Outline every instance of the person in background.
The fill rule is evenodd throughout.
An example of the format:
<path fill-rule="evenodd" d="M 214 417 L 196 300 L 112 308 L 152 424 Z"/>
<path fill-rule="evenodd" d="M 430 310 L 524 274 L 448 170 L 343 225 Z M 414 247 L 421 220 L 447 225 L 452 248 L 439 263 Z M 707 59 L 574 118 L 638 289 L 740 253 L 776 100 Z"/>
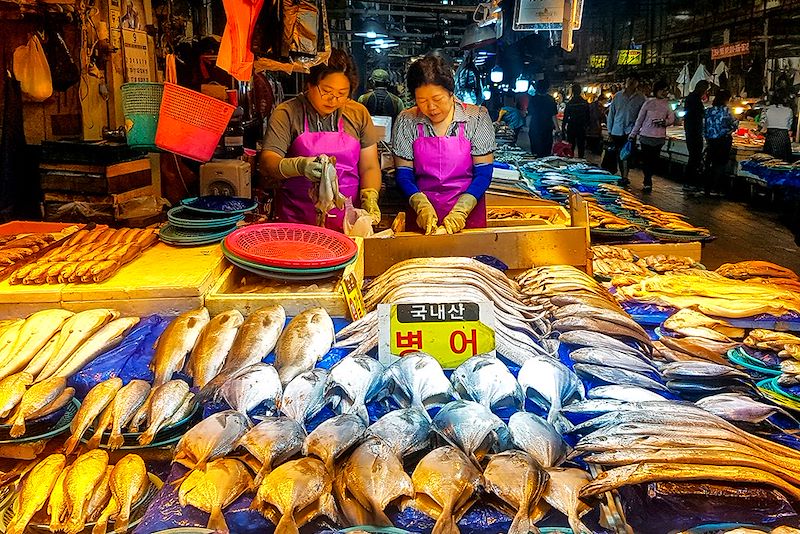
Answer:
<path fill-rule="evenodd" d="M 552 154 L 553 140 L 553 132 L 559 129 L 557 117 L 558 110 L 555 99 L 548 93 L 549 83 L 545 80 L 537 80 L 535 84 L 535 94 L 529 98 L 528 108 L 529 124 L 528 122 L 530 145 L 532 154 L 537 157 L 545 157 Z"/>
<path fill-rule="evenodd" d="M 405 107 L 402 100 L 388 90 L 390 82 L 390 75 L 385 69 L 374 69 L 371 74 L 369 80 L 372 90 L 359 97 L 358 102 L 364 105 L 372 116 L 386 116 L 390 117 L 394 120 L 397 116 Z"/>
<path fill-rule="evenodd" d="M 602 152 L 602 128 L 606 121 L 608 97 L 604 94 L 600 94 L 593 102 L 589 104 L 589 120 L 586 133 L 587 143 L 587 147 L 595 154 L 600 155 Z"/>
<path fill-rule="evenodd" d="M 645 101 L 645 96 L 638 91 L 639 79 L 636 74 L 632 74 L 627 77 L 624 89 L 615 94 L 608 112 L 607 125 L 608 132 L 614 143 L 615 149 L 618 157 L 620 151 L 627 141 L 637 119 L 639 112 Z M 620 185 L 629 185 L 628 174 L 628 161 L 619 160 Z"/>
<path fill-rule="evenodd" d="M 514 144 L 516 144 L 520 132 L 524 124 L 524 118 L 521 111 L 514 104 L 514 97 L 507 94 L 504 98 L 504 104 L 500 111 L 496 122 L 505 122 L 514 132 Z"/>
<path fill-rule="evenodd" d="M 381 175 L 377 147 L 378 135 L 368 111 L 364 106 L 350 99 L 353 89 L 358 85 L 358 74 L 350 56 L 340 49 L 333 49 L 327 65 L 318 65 L 311 68 L 306 91 L 298 96 L 279 105 L 270 116 L 259 160 L 259 170 L 262 176 L 270 180 L 267 187 L 276 186 L 274 215 L 278 221 L 311 224 L 316 224 L 316 210 L 308 192 L 321 180 L 324 164 L 319 160 L 322 155 L 334 157 L 340 193 L 370 213 L 375 224 L 381 220 L 377 194 L 381 186 Z M 343 210 L 334 209 L 329 214 L 326 227 L 343 231 Z"/>
<path fill-rule="evenodd" d="M 728 106 L 731 96 L 730 92 L 723 89 L 716 94 L 711 107 L 705 113 L 704 134 L 708 144 L 707 155 L 708 172 L 704 181 L 704 191 L 707 196 L 721 196 L 723 186 L 722 181 L 726 167 L 730 160 L 730 153 L 732 146 L 732 134 L 738 127 L 738 122 L 733 116 Z"/>
<path fill-rule="evenodd" d="M 648 193 L 652 191 L 652 178 L 659 161 L 661 149 L 666 141 L 666 127 L 672 125 L 676 119 L 667 97 L 667 82 L 658 80 L 653 87 L 653 98 L 648 99 L 641 108 L 629 138 L 635 142 L 637 137 L 641 146 L 644 179 L 642 192 Z"/>
<path fill-rule="evenodd" d="M 587 128 L 588 128 L 590 115 L 588 102 L 582 97 L 582 86 L 578 83 L 573 83 L 570 88 L 570 98 L 566 103 L 564 114 L 563 123 L 564 136 L 577 154 L 578 158 L 584 158 L 585 154 Z"/>
<path fill-rule="evenodd" d="M 486 213 L 484 195 L 491 183 L 493 170 L 493 155 L 496 148 L 494 127 L 485 108 L 460 102 L 454 95 L 455 84 L 452 69 L 440 56 L 427 56 L 412 63 L 407 73 L 407 84 L 416 101 L 416 106 L 401 113 L 396 122 L 393 133 L 396 174 L 396 182 L 409 201 L 411 211 L 407 212 L 407 224 L 412 230 L 416 228 L 427 234 L 435 233 L 440 223 L 448 233 L 456 233 L 465 228 L 481 228 L 486 226 Z"/>
<path fill-rule="evenodd" d="M 792 157 L 791 140 L 789 134 L 792 126 L 793 118 L 792 109 L 787 106 L 788 96 L 782 93 L 775 93 L 772 98 L 769 105 L 761 112 L 760 127 L 765 133 L 764 152 L 776 158 L 791 162 Z"/>
<path fill-rule="evenodd" d="M 685 168 L 685 189 L 689 191 L 699 191 L 701 180 L 703 153 L 703 122 L 705 111 L 703 100 L 707 95 L 709 84 L 706 80 L 699 80 L 693 91 L 686 96 L 684 103 L 685 115 L 683 119 L 685 135 L 688 153 L 688 161 Z"/>

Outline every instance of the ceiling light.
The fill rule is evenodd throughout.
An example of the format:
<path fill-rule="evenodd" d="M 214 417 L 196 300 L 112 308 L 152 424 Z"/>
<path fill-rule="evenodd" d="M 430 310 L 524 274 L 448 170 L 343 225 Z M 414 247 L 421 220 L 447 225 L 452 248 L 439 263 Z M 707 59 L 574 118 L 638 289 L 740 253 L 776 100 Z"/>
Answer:
<path fill-rule="evenodd" d="M 503 81 L 504 74 L 502 68 L 496 65 L 490 72 L 490 80 L 494 83 L 498 83 Z"/>
<path fill-rule="evenodd" d="M 520 76 L 515 82 L 514 92 L 519 93 L 523 93 L 528 91 L 529 87 L 529 80 L 525 79 Z"/>
<path fill-rule="evenodd" d="M 359 30 L 355 34 L 356 36 L 365 37 L 369 39 L 382 38 L 388 37 L 387 30 L 374 19 L 367 19 Z"/>
<path fill-rule="evenodd" d="M 489 88 L 485 88 L 484 90 L 483 88 L 483 97 L 484 101 L 487 101 L 491 99 L 492 95 L 491 91 Z"/>

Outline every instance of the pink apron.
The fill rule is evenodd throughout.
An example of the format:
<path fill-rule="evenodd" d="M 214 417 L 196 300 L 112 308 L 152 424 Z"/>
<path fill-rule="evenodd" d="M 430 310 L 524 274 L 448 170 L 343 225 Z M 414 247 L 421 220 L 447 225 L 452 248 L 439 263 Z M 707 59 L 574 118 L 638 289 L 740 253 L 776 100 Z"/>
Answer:
<path fill-rule="evenodd" d="M 304 130 L 291 144 L 286 157 L 315 157 L 322 154 L 335 157 L 340 191 L 342 195 L 351 199 L 355 208 L 360 206 L 358 165 L 360 157 L 361 146 L 359 141 L 344 131 L 343 120 L 340 114 L 337 132 L 309 132 L 307 115 L 304 119 Z M 316 213 L 314 204 L 309 195 L 309 191 L 314 185 L 306 176 L 299 176 L 285 179 L 276 195 L 276 217 L 278 221 L 316 225 Z M 328 215 L 325 227 L 342 232 L 344 211 L 334 208 Z"/>
<path fill-rule="evenodd" d="M 473 161 L 471 153 L 472 147 L 471 141 L 465 136 L 465 123 L 459 123 L 458 136 L 426 137 L 423 124 L 418 123 L 418 138 L 413 143 L 414 168 L 417 186 L 428 198 L 436 211 L 440 225 L 445 217 L 455 205 L 460 195 L 466 192 L 473 179 Z M 486 228 L 485 198 L 481 197 L 467 219 L 465 228 Z M 407 228 L 411 231 L 421 231 L 416 224 L 416 214 L 409 210 L 407 214 Z"/>

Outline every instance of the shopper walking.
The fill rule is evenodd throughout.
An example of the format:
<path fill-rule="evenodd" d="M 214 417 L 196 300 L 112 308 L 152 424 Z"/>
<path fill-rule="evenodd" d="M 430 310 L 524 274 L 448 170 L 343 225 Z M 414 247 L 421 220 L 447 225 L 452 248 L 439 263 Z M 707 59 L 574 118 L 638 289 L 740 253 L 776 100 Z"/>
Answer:
<path fill-rule="evenodd" d="M 704 134 L 708 144 L 707 153 L 708 172 L 704 181 L 704 190 L 706 195 L 717 196 L 723 194 L 723 179 L 726 167 L 730 160 L 730 153 L 732 145 L 732 133 L 738 128 L 738 122 L 733 116 L 728 106 L 731 96 L 730 92 L 726 90 L 720 90 L 713 99 L 712 107 L 705 112 Z"/>
<path fill-rule="evenodd" d="M 582 86 L 578 83 L 573 83 L 570 88 L 570 99 L 567 101 L 564 113 L 563 124 L 564 135 L 579 158 L 584 158 L 585 154 L 586 140 L 586 135 L 590 117 L 589 106 L 588 102 L 582 97 Z"/>
<path fill-rule="evenodd" d="M 621 149 L 625 145 L 637 119 L 639 112 L 646 100 L 645 96 L 638 91 L 639 79 L 636 74 L 630 74 L 626 80 L 625 88 L 615 94 L 608 112 L 607 126 L 609 134 L 614 144 L 618 158 Z M 624 161 L 619 159 L 620 184 L 625 185 L 629 184 L 628 175 L 628 160 Z"/>
<path fill-rule="evenodd" d="M 405 108 L 403 102 L 400 98 L 389 91 L 390 77 L 389 73 L 383 69 L 374 69 L 371 74 L 369 80 L 372 90 L 359 97 L 358 102 L 364 105 L 372 116 L 386 116 L 390 117 L 394 120 L 399 113 Z"/>
<path fill-rule="evenodd" d="M 685 183 L 684 188 L 689 191 L 699 191 L 701 182 L 703 155 L 703 122 L 705 111 L 703 100 L 707 95 L 709 84 L 706 80 L 700 80 L 684 100 L 684 108 L 685 114 L 683 119 L 685 135 L 688 153 L 688 161 L 685 168 Z"/>
<path fill-rule="evenodd" d="M 674 124 L 675 116 L 667 98 L 667 84 L 664 80 L 654 83 L 653 90 L 653 98 L 648 99 L 641 108 L 629 138 L 635 141 L 638 137 L 641 148 L 644 179 L 642 192 L 648 193 L 652 191 L 652 178 L 658 165 L 661 149 L 666 141 L 666 127 Z"/>
<path fill-rule="evenodd" d="M 503 122 L 514 131 L 514 138 L 513 143 L 516 144 L 521 130 L 525 123 L 522 111 L 515 105 L 513 96 L 508 95 L 504 97 L 504 105 L 499 111 L 497 122 Z"/>
<path fill-rule="evenodd" d="M 548 93 L 549 83 L 544 80 L 537 80 L 535 86 L 535 95 L 531 96 L 528 103 L 529 127 L 529 136 L 532 155 L 539 157 L 545 157 L 552 154 L 553 138 L 553 132 L 559 129 L 557 118 L 558 109 L 555 99 Z"/>
<path fill-rule="evenodd" d="M 606 121 L 608 97 L 601 93 L 593 102 L 589 104 L 589 121 L 586 134 L 586 140 L 587 146 L 592 153 L 600 155 L 602 150 L 602 127 Z"/>
<path fill-rule="evenodd" d="M 785 161 L 790 162 L 792 158 L 791 142 L 789 132 L 792 126 L 793 116 L 792 110 L 787 106 L 788 96 L 781 93 L 776 93 L 772 98 L 770 104 L 761 113 L 760 125 L 765 134 L 764 152 L 774 157 Z"/>

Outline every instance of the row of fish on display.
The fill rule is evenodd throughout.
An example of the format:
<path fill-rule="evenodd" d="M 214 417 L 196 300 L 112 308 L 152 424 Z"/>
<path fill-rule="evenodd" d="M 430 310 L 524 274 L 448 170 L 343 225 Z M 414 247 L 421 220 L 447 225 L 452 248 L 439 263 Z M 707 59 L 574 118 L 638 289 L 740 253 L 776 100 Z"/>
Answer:
<path fill-rule="evenodd" d="M 109 521 L 113 521 L 115 531 L 126 532 L 130 521 L 132 508 L 140 504 L 151 485 L 144 461 L 139 455 L 127 454 L 114 464 L 110 463 L 108 453 L 102 450 L 92 450 L 77 457 L 71 464 L 65 455 L 58 453 L 50 454 L 35 465 L 22 482 L 13 503 L 13 515 L 5 531 L 9 534 L 23 534 L 30 523 L 46 526 L 53 532 L 61 531 L 73 534 L 81 532 L 92 522 L 92 534 L 105 534 Z"/>
<path fill-rule="evenodd" d="M 26 422 L 42 418 L 64 408 L 71 400 L 76 390 L 67 386 L 67 380 L 101 354 L 121 343 L 128 331 L 140 321 L 138 317 L 120 317 L 118 312 L 108 309 L 92 309 L 76 313 L 60 309 L 48 309 L 31 314 L 25 319 L 0 321 L 0 417 L 7 418 L 6 423 L 12 425 L 9 433 L 12 438 L 23 437 L 26 432 Z"/>

